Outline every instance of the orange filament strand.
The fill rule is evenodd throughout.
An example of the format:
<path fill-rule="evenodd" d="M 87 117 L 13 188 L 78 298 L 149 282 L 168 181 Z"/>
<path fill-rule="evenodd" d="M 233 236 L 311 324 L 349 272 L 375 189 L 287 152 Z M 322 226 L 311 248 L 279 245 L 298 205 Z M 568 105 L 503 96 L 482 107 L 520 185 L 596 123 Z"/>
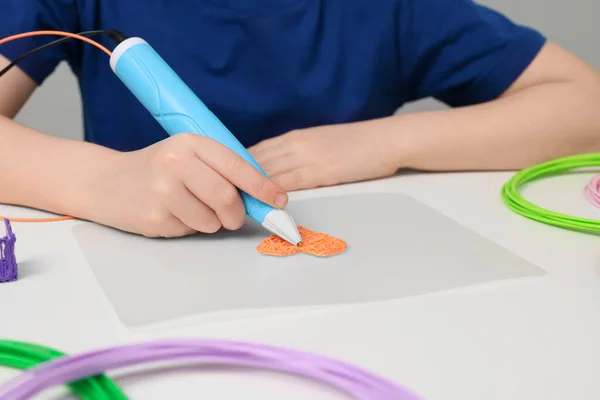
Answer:
<path fill-rule="evenodd" d="M 10 222 L 25 223 L 32 223 L 51 222 L 55 222 L 69 220 L 70 220 L 75 218 L 71 216 L 63 216 L 43 218 L 17 218 L 2 216 L 0 216 L 0 220 L 6 219 L 10 221 Z"/>
<path fill-rule="evenodd" d="M 91 39 L 84 36 L 72 33 L 60 31 L 48 30 L 41 30 L 39 31 L 34 31 L 17 34 L 0 39 L 0 45 L 14 40 L 32 36 L 52 35 L 69 37 L 81 40 L 93 45 L 98 48 L 104 52 L 110 57 L 113 53 L 108 49 L 99 43 Z"/>

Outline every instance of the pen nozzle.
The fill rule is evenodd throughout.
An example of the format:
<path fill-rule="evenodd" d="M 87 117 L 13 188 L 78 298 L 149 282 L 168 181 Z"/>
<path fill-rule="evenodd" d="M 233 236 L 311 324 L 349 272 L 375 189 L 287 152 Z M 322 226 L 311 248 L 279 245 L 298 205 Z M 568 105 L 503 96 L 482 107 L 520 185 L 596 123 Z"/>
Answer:
<path fill-rule="evenodd" d="M 302 238 L 295 223 L 291 217 L 285 210 L 273 209 L 265 216 L 262 225 L 269 231 L 292 245 L 297 246 L 301 244 Z"/>

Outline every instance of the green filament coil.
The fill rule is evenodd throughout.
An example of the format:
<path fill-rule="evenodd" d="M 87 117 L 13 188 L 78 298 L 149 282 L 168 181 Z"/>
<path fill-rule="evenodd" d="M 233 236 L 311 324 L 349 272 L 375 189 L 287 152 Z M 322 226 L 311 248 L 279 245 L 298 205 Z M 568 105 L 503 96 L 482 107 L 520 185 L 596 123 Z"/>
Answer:
<path fill-rule="evenodd" d="M 600 233 L 600 220 L 596 220 L 572 216 L 548 210 L 536 205 L 525 199 L 519 194 L 519 189 L 526 184 L 544 178 L 559 175 L 566 172 L 583 168 L 596 167 L 600 167 L 600 153 L 570 156 L 561 158 L 524 169 L 515 174 L 503 187 L 502 192 L 502 197 L 506 205 L 513 211 L 527 218 L 546 224 L 551 225 L 565 229 L 587 233 L 596 234 Z"/>
<path fill-rule="evenodd" d="M 0 340 L 0 365 L 15 369 L 26 370 L 45 362 L 65 355 L 65 354 L 53 349 L 34 344 L 8 340 Z M 125 395 L 112 380 L 103 375 L 99 375 L 73 382 L 68 385 L 72 393 L 84 400 L 128 400 Z"/>

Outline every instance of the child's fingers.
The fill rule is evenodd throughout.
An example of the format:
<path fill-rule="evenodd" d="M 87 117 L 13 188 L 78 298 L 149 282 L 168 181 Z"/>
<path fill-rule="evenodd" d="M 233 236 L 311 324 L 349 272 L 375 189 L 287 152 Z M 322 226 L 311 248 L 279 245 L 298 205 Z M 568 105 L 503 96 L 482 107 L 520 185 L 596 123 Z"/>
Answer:
<path fill-rule="evenodd" d="M 169 206 L 170 212 L 184 224 L 197 232 L 209 233 L 213 233 L 219 230 L 222 225 L 216 213 L 189 191 L 186 186 L 181 185 L 181 189 L 173 194 L 172 201 Z"/>
<path fill-rule="evenodd" d="M 199 158 L 214 170 L 234 185 L 252 196 L 266 203 L 279 208 L 283 208 L 287 205 L 288 197 L 286 192 L 254 167 L 228 148 L 212 140 L 205 140 L 200 145 L 195 147 L 196 154 Z"/>
<path fill-rule="evenodd" d="M 314 176 L 309 169 L 300 168 L 296 168 L 278 175 L 274 175 L 272 178 L 276 183 L 284 189 L 288 191 L 300 190 L 312 188 L 316 186 L 316 182 L 314 182 Z"/>
<path fill-rule="evenodd" d="M 265 157 L 280 145 L 283 141 L 283 137 L 273 137 L 275 138 L 270 138 L 262 141 L 248 148 L 249 153 L 255 158 Z"/>
<path fill-rule="evenodd" d="M 243 224 L 245 220 L 245 208 L 237 188 L 226 179 L 198 158 L 194 158 L 183 173 L 185 186 L 191 193 L 215 212 L 223 227 L 230 230 L 239 229 Z"/>
<path fill-rule="evenodd" d="M 286 151 L 282 151 L 278 148 L 270 154 L 262 156 L 256 156 L 255 159 L 267 173 L 271 177 L 288 172 L 301 167 L 307 162 L 309 161 L 308 157 L 304 154 L 300 152 Z"/>

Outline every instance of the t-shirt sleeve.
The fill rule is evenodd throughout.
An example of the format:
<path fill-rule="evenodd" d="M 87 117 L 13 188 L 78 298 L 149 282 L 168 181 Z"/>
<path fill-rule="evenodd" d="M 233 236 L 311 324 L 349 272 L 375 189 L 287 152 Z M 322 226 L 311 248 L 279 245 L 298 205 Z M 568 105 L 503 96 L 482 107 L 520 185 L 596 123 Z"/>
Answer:
<path fill-rule="evenodd" d="M 1 0 L 0 5 L 0 39 L 16 34 L 40 30 L 58 30 L 72 32 L 77 32 L 77 14 L 74 0 Z M 73 45 L 72 43 L 64 43 L 60 45 L 45 49 L 21 61 L 18 66 L 28 74 L 36 83 L 41 84 L 54 70 L 59 63 L 68 57 Z M 20 55 L 39 46 L 57 39 L 59 37 L 46 35 L 22 38 L 0 45 L 0 54 L 12 61 Z"/>
<path fill-rule="evenodd" d="M 527 68 L 542 48 L 546 40 L 544 36 L 533 29 L 517 24 L 498 12 L 469 0 L 399 0 L 399 53 L 402 78 L 408 93 L 407 102 L 432 97 L 454 107 L 482 103 L 499 97 Z"/>

